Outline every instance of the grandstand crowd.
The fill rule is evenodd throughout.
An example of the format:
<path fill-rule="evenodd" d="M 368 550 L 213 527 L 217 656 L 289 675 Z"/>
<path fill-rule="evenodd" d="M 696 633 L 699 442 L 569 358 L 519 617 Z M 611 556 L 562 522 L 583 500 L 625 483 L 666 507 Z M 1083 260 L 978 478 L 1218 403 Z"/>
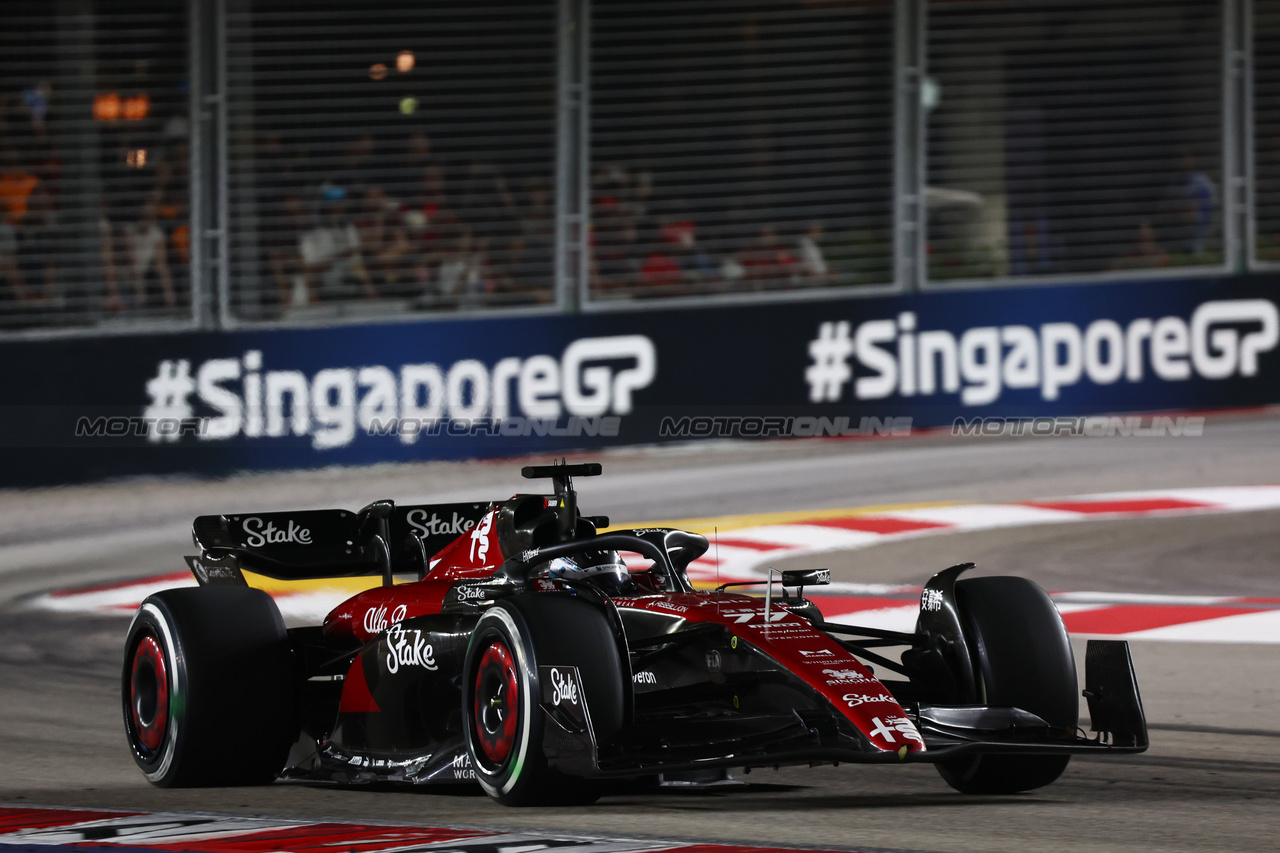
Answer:
<path fill-rule="evenodd" d="M 551 302 L 555 214 L 551 175 L 526 172 L 514 178 L 481 159 L 445 159 L 435 155 L 429 134 L 418 131 L 393 144 L 360 132 L 329 156 L 317 156 L 269 135 L 254 145 L 254 216 L 234 207 L 232 231 L 258 261 L 260 293 L 233 289 L 240 301 L 252 299 L 268 319 L 308 305 L 390 299 L 421 309 Z M 104 316 L 187 313 L 192 238 L 188 211 L 189 149 L 184 126 L 173 121 L 146 151 L 147 162 L 105 169 L 96 218 L 77 210 L 86 197 L 65 184 L 63 157 L 41 133 L 12 133 L 12 121 L 0 128 L 0 295 L 9 312 L 92 302 Z M 643 298 L 822 286 L 840 282 L 822 219 L 813 219 L 787 232 L 764 222 L 748 237 L 706 245 L 698 217 L 685 202 L 655 204 L 653 174 L 622 164 L 597 165 L 591 180 L 590 285 L 596 298 Z M 1170 180 L 1169 204 L 1136 227 L 1111 269 L 1169 266 L 1170 250 L 1201 255 L 1215 221 L 1218 189 L 1188 154 Z M 101 281 L 64 273 L 75 266 L 100 269 Z"/>

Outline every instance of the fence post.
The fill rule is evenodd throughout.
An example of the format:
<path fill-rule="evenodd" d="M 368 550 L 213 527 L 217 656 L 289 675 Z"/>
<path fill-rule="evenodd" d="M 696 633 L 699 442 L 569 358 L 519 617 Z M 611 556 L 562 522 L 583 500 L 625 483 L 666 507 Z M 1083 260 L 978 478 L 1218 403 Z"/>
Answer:
<path fill-rule="evenodd" d="M 894 281 L 906 291 L 916 291 L 927 278 L 925 245 L 926 241 L 927 212 L 924 197 L 926 181 L 926 130 L 921 91 L 926 72 L 926 54 L 927 0 L 899 0 L 894 5 L 894 85 L 895 89 L 894 126 Z"/>
<path fill-rule="evenodd" d="M 590 94 L 589 88 L 590 0 L 558 0 L 557 66 L 556 202 L 554 271 L 557 303 L 564 312 L 578 312 L 586 299 L 589 282 L 590 175 L 589 148 Z"/>
<path fill-rule="evenodd" d="M 189 47 L 190 159 L 191 276 L 193 321 L 198 328 L 209 329 L 227 325 L 230 315 L 227 259 L 226 196 L 226 113 L 223 95 L 225 84 L 225 9 L 223 0 L 189 0 Z"/>
<path fill-rule="evenodd" d="M 1256 218 L 1254 184 L 1254 153 L 1252 0 L 1223 0 L 1223 187 L 1221 205 L 1223 220 L 1224 266 L 1231 273 L 1245 272 L 1254 264 L 1256 256 Z"/>

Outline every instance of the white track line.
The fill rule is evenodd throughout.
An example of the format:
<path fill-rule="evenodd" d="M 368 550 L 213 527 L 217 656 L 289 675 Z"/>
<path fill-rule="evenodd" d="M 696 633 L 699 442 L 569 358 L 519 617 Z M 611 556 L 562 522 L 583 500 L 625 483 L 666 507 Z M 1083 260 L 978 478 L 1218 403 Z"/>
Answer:
<path fill-rule="evenodd" d="M 770 523 L 724 531 L 703 556 L 689 567 L 691 579 L 704 584 L 763 579 L 769 563 L 781 558 L 857 549 L 910 537 L 1034 525 L 1070 523 L 1104 519 L 1163 517 L 1280 508 L 1280 485 L 1202 488 L 1081 495 L 1023 503 L 946 505 L 867 514 L 851 510 L 848 516 L 823 517 L 823 522 Z M 1179 596 L 1068 591 L 1053 594 L 1060 610 L 1071 624 L 1070 614 L 1095 611 L 1087 624 L 1101 627 L 1106 634 L 1137 639 L 1280 643 L 1280 605 L 1263 602 L 1243 605 L 1259 612 L 1197 618 L 1242 603 L 1238 598 L 1219 596 Z M 65 590 L 33 598 L 32 607 L 63 612 L 131 613 L 146 596 L 162 588 L 192 585 L 195 581 L 151 578 L 107 589 Z M 349 594 L 337 590 L 309 588 L 276 596 L 285 617 L 296 623 L 317 623 Z M 830 620 L 853 619 L 859 624 L 896 630 L 912 630 L 917 608 L 887 597 L 884 607 L 826 616 Z M 912 587 L 868 584 L 835 584 L 822 590 L 826 595 L 845 594 L 874 597 L 914 591 Z M 1164 608 L 1160 612 L 1142 611 L 1148 625 L 1168 618 L 1175 623 L 1155 628 L 1135 629 L 1136 607 Z M 837 526 L 842 521 L 854 527 L 880 528 L 892 531 L 883 533 Z M 914 529 L 921 522 L 937 526 Z"/>

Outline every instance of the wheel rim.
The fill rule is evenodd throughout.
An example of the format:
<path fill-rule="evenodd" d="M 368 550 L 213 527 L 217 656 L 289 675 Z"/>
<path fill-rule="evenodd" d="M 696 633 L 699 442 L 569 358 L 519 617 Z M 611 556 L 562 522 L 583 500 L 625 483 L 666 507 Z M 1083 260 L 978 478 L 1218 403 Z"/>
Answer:
<path fill-rule="evenodd" d="M 152 753 L 158 749 L 163 740 L 168 720 L 169 691 L 168 676 L 162 649 L 154 636 L 148 635 L 142 638 L 135 649 L 131 666 L 130 689 L 130 714 L 136 739 L 143 752 Z"/>
<path fill-rule="evenodd" d="M 508 759 L 515 744 L 519 706 L 519 682 L 514 657 L 503 641 L 494 639 L 484 651 L 476 672 L 474 714 L 476 736 L 484 757 L 495 764 L 501 765 Z"/>

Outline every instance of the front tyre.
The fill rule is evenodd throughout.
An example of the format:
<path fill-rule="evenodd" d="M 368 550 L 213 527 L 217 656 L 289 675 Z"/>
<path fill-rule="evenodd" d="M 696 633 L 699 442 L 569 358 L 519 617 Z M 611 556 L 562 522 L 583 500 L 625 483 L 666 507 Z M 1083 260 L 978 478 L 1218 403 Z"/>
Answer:
<path fill-rule="evenodd" d="M 600 611 L 581 599 L 548 592 L 503 600 L 482 614 L 471 636 L 463 669 L 463 710 L 469 754 L 480 785 L 496 801 L 507 806 L 586 804 L 598 798 L 601 789 L 580 779 L 565 776 L 549 766 L 542 747 L 547 718 L 540 701 L 539 665 L 577 666 L 596 737 L 611 737 L 622 725 L 623 703 L 620 655 L 607 621 Z"/>
<path fill-rule="evenodd" d="M 295 668 L 283 622 L 274 601 L 263 591 L 241 587 L 201 588 L 165 590 L 147 598 L 136 613 L 126 638 L 122 677 L 122 698 L 125 729 L 133 758 L 150 782 L 163 788 L 269 783 L 283 767 L 297 732 L 295 705 Z"/>
<path fill-rule="evenodd" d="M 1062 618 L 1045 592 L 1032 581 L 1015 577 L 983 577 L 960 580 L 955 584 L 957 602 L 979 683 L 977 702 L 994 706 L 1015 706 L 1041 716 L 1053 729 L 1074 735 L 1078 721 L 1078 684 L 1073 652 Z M 979 755 L 945 761 L 935 765 L 946 782 L 960 792 L 971 794 L 1007 794 L 1031 790 L 1050 784 L 1060 776 L 1069 762 L 1070 755 Z"/>

